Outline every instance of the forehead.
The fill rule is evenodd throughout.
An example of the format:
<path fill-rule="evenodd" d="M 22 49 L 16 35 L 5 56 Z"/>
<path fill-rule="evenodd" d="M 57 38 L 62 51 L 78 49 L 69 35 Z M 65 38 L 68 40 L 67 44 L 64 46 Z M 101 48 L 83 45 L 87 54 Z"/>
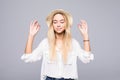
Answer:
<path fill-rule="evenodd" d="M 64 16 L 61 14 L 55 14 L 53 18 L 53 20 L 59 20 L 63 19 L 64 21 Z"/>

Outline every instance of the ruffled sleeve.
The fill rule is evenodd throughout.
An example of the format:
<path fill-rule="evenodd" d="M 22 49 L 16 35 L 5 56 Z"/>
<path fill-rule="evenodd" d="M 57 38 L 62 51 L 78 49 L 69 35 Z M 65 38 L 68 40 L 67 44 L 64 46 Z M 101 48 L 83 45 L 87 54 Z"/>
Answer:
<path fill-rule="evenodd" d="M 33 53 L 25 53 L 21 56 L 21 60 L 25 61 L 26 63 L 31 62 L 35 62 L 41 59 L 43 54 L 43 52 L 45 49 L 45 45 L 47 42 L 47 40 L 45 39 L 41 41 L 37 48 L 36 48 L 31 52 Z"/>
<path fill-rule="evenodd" d="M 82 53 L 78 54 L 79 59 L 84 63 L 88 63 L 92 60 L 94 60 L 94 56 L 91 52 L 87 52 L 83 50 L 79 51 Z"/>
<path fill-rule="evenodd" d="M 92 60 L 94 60 L 94 54 L 92 52 L 88 52 L 82 49 L 77 40 L 74 41 L 74 42 L 76 50 L 77 55 L 80 60 L 84 63 L 88 63 Z"/>

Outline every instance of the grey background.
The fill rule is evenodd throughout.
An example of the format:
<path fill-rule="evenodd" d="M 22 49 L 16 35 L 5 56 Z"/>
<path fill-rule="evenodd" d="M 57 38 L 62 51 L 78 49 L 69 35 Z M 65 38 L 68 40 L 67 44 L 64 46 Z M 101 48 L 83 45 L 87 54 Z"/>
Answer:
<path fill-rule="evenodd" d="M 41 26 L 41 28 L 35 39 L 34 44 L 34 48 L 37 47 L 38 43 L 44 38 L 46 37 L 46 33 L 48 28 L 46 24 L 45 19 L 48 14 L 52 10 L 60 8 L 66 10 L 72 14 L 73 16 L 74 22 L 72 28 L 72 36 L 79 41 L 80 44 L 83 45 L 81 34 L 79 32 L 77 25 L 80 21 L 81 19 L 85 19 L 88 23 L 89 29 L 89 33 L 91 44 L 92 52 L 93 52 L 95 56 L 95 60 L 88 64 L 84 64 L 80 61 L 78 59 L 78 64 L 79 80 L 120 80 L 120 49 L 119 45 L 120 41 L 119 33 L 120 27 L 120 0 L 0 0 L 0 80 L 39 80 L 40 78 L 41 65 L 41 61 L 40 61 L 33 63 L 29 63 L 27 64 L 20 60 L 21 55 L 24 53 L 24 50 L 27 39 L 29 28 L 29 26 L 30 22 L 36 19 L 38 20 Z"/>

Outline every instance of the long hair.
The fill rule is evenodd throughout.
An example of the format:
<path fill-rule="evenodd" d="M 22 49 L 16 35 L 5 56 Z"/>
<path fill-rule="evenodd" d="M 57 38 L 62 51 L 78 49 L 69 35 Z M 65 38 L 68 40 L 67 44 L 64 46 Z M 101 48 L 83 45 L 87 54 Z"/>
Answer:
<path fill-rule="evenodd" d="M 73 20 L 71 15 L 67 12 L 61 9 L 58 9 L 53 11 L 47 16 L 46 20 L 48 27 L 48 40 L 50 47 L 49 51 L 50 49 L 50 54 L 51 60 L 55 60 L 56 58 L 56 39 L 54 30 L 53 25 L 53 18 L 56 14 L 60 14 L 64 16 L 63 17 L 65 18 L 66 23 L 65 28 L 65 32 L 63 38 L 63 44 L 61 52 L 62 50 L 62 57 L 64 62 L 66 63 L 67 59 L 67 56 L 69 52 L 71 49 L 71 33 L 70 28 L 72 25 Z"/>

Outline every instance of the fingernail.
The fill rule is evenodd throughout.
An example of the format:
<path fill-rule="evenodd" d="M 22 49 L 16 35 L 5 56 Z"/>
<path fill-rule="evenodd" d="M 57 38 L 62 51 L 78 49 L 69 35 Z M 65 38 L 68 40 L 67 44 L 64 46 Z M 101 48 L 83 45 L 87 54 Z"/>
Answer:
<path fill-rule="evenodd" d="M 78 27 L 80 27 L 80 24 L 78 24 Z"/>

